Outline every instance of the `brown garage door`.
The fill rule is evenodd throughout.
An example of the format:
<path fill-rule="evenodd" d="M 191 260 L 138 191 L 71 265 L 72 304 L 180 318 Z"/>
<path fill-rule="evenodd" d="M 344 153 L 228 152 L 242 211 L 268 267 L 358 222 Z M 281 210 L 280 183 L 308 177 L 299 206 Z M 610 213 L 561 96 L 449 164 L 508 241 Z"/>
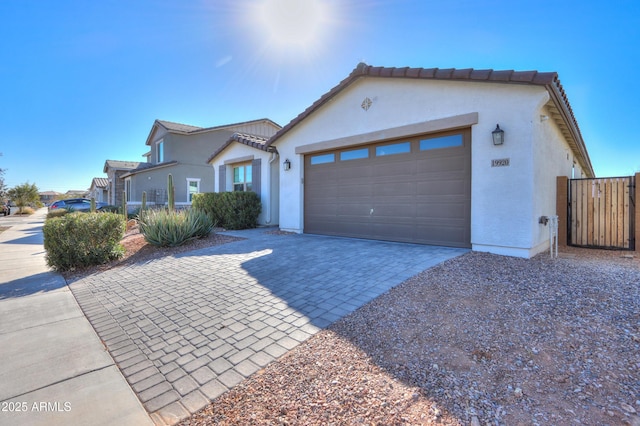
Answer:
<path fill-rule="evenodd" d="M 304 232 L 309 233 L 463 247 L 470 247 L 470 193 L 471 151 L 470 130 L 427 135 L 305 155 L 305 175 Z"/>

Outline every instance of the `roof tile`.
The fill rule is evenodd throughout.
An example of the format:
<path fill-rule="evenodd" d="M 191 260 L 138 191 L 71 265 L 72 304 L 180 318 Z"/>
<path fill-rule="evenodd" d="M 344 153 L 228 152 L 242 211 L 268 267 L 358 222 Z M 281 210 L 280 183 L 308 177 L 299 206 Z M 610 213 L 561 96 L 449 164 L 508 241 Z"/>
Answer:
<path fill-rule="evenodd" d="M 493 81 L 502 81 L 506 82 L 510 81 L 511 77 L 514 72 L 513 70 L 503 70 L 501 71 L 492 71 L 490 76 L 490 80 Z"/>
<path fill-rule="evenodd" d="M 351 73 L 336 86 L 331 89 L 281 129 L 266 142 L 265 147 L 269 147 L 296 125 L 335 96 L 339 92 L 360 78 L 368 76 L 377 77 L 385 77 L 429 79 L 449 79 L 505 83 L 543 85 L 560 103 L 559 107 L 567 112 L 567 117 L 580 146 L 584 148 L 584 143 L 573 112 L 565 93 L 555 72 L 548 72 L 501 70 L 495 71 L 491 69 L 481 70 L 467 69 L 411 68 L 396 68 L 374 67 L 361 62 Z M 583 151 L 587 167 L 592 167 L 585 148 Z"/>

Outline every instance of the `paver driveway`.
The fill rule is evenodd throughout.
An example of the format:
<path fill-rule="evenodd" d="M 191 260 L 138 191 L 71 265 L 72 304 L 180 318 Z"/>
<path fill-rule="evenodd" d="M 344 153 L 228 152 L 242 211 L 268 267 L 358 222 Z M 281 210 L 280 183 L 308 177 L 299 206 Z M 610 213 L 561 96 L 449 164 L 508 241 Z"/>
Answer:
<path fill-rule="evenodd" d="M 260 229 L 227 233 L 247 239 L 99 273 L 69 284 L 77 300 L 141 401 L 157 423 L 172 423 L 204 407 L 207 403 L 336 320 L 423 270 L 467 251 L 462 249 L 307 235 L 276 235 Z"/>

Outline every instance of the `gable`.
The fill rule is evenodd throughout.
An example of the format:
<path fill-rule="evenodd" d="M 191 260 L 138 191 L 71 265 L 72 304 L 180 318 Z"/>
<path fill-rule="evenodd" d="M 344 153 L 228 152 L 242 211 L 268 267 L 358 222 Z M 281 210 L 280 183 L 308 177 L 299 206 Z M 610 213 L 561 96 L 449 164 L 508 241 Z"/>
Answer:
<path fill-rule="evenodd" d="M 515 91 L 527 87 L 546 92 L 548 108 L 579 163 L 587 173 L 593 175 L 593 169 L 582 136 L 565 92 L 555 72 L 519 71 L 508 70 L 504 71 L 466 69 L 410 68 L 397 68 L 375 67 L 360 63 L 350 75 L 324 95 L 279 131 L 269 140 L 268 145 L 275 144 L 304 123 L 316 120 L 319 111 L 340 102 L 343 94 L 365 81 L 374 81 L 383 88 L 390 81 L 404 81 L 409 87 L 405 94 L 411 94 L 414 87 L 424 87 L 426 82 L 431 82 L 433 87 L 448 88 L 462 84 L 469 88 L 491 87 L 496 90 L 503 90 L 498 88 L 511 88 Z M 434 99 L 426 98 L 421 102 L 410 104 L 414 109 L 406 108 L 406 103 L 397 102 L 397 107 L 402 108 L 405 113 L 412 114 L 420 109 L 424 109 L 423 113 L 429 112 L 429 105 L 435 103 Z M 350 100 L 368 111 L 377 101 L 382 101 L 380 96 L 363 93 L 362 99 L 357 102 L 357 98 Z M 379 124 L 373 119 L 368 119 L 366 124 L 359 123 L 363 129 Z M 452 101 L 447 96 L 440 96 L 439 101 Z M 517 102 L 510 102 L 508 106 L 517 105 Z"/>

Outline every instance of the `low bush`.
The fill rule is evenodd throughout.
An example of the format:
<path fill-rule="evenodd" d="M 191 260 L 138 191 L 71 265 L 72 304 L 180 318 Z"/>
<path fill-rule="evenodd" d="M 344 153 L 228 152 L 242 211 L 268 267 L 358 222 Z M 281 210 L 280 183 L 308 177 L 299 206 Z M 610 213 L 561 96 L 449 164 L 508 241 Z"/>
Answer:
<path fill-rule="evenodd" d="M 56 209 L 48 212 L 46 216 L 46 219 L 56 218 L 57 217 L 61 217 L 69 213 L 69 210 L 63 209 Z"/>
<path fill-rule="evenodd" d="M 75 212 L 65 214 L 60 217 L 54 217 L 46 220 L 43 229 L 47 264 L 55 270 L 60 271 L 72 270 L 81 267 L 103 264 L 124 256 L 124 247 L 120 244 L 125 232 L 125 223 L 121 215 L 110 213 L 87 213 Z"/>
<path fill-rule="evenodd" d="M 258 225 L 258 217 L 261 211 L 261 205 L 260 200 L 257 194 L 253 192 L 224 192 L 220 193 L 203 193 L 194 195 L 192 203 L 192 209 L 205 212 L 210 217 L 212 221 L 218 225 L 231 230 L 254 228 Z"/>
<path fill-rule="evenodd" d="M 35 212 L 34 208 L 27 206 L 26 206 L 19 210 L 18 214 L 23 215 L 31 215 L 35 213 Z"/>
<path fill-rule="evenodd" d="M 210 234 L 213 227 L 213 223 L 207 214 L 201 211 L 193 210 L 176 211 L 148 209 L 141 212 L 139 219 L 139 227 L 140 231 L 144 236 L 146 241 L 153 245 L 164 247 L 169 247 L 178 246 L 192 239 L 204 237 Z"/>

